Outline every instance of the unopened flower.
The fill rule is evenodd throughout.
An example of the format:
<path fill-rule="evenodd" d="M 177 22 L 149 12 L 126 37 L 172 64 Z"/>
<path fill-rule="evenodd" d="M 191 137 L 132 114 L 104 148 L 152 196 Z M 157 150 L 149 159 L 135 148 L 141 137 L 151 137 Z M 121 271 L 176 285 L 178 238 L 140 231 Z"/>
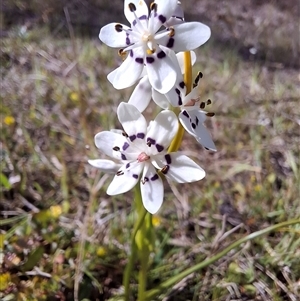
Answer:
<path fill-rule="evenodd" d="M 208 26 L 198 22 L 181 22 L 175 25 L 174 18 L 175 14 L 178 9 L 178 0 L 166 0 L 162 1 L 156 0 L 150 5 L 150 13 L 144 0 L 124 0 L 124 12 L 127 19 L 130 23 L 131 27 L 117 23 L 112 23 L 105 26 L 101 29 L 99 36 L 100 40 L 111 47 L 122 48 L 119 52 L 122 57 L 128 53 L 127 57 L 120 67 L 109 74 L 108 78 L 115 88 L 122 89 L 131 86 L 140 78 L 145 65 L 150 82 L 154 89 L 162 93 L 166 93 L 174 86 L 176 79 L 176 73 L 171 59 L 167 54 L 167 48 L 175 52 L 184 51 L 194 49 L 205 43 L 210 38 L 210 30 Z M 166 26 L 164 30 L 159 31 L 162 25 Z M 174 25 L 167 28 L 168 24 Z"/>
<path fill-rule="evenodd" d="M 164 190 L 160 173 L 164 175 L 171 180 L 181 183 L 186 183 L 201 180 L 205 175 L 205 171 L 193 161 L 186 156 L 179 152 L 167 153 L 167 149 L 175 135 L 178 129 L 178 121 L 176 115 L 171 111 L 165 110 L 159 113 L 153 122 L 151 122 L 148 127 L 144 117 L 132 104 L 121 103 L 117 109 L 118 118 L 124 129 L 123 135 L 118 132 L 106 131 L 98 133 L 95 137 L 95 143 L 98 148 L 107 155 L 118 161 L 118 164 L 113 161 L 100 159 L 96 160 L 89 160 L 90 164 L 106 172 L 111 172 L 115 173 L 114 178 L 107 190 L 108 195 L 114 195 L 124 193 L 130 190 L 140 181 L 141 194 L 144 206 L 150 213 L 155 214 L 159 209 L 163 201 Z"/>

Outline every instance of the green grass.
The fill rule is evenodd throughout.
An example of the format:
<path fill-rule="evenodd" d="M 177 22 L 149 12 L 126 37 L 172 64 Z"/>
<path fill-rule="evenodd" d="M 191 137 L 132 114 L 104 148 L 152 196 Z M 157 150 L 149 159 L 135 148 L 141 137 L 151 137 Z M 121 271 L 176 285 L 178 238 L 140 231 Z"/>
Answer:
<path fill-rule="evenodd" d="M 87 164 L 88 159 L 103 156 L 95 148 L 93 138 L 97 132 L 120 126 L 117 121 L 115 112 L 119 102 L 128 100 L 131 90 L 117 91 L 107 82 L 106 75 L 120 63 L 116 53 L 98 41 L 79 37 L 75 41 L 54 37 L 43 27 L 20 36 L 17 29 L 11 31 L 9 36 L 3 39 L 1 51 L 1 73 L 2 77 L 1 98 L 1 207 L 0 258 L 2 262 L 0 288 L 3 300 L 74 300 L 74 287 L 79 300 L 120 300 L 122 277 L 129 252 L 129 244 L 135 216 L 131 192 L 115 197 L 106 196 L 105 189 L 111 180 Z M 252 232 L 280 222 L 300 216 L 299 177 L 299 125 L 300 121 L 299 98 L 299 78 L 297 70 L 271 67 L 260 62 L 244 61 L 233 48 L 225 48 L 213 40 L 198 51 L 198 62 L 194 69 L 205 73 L 199 90 L 202 100 L 210 98 L 213 102 L 207 109 L 216 113 L 207 123 L 218 149 L 216 153 L 206 151 L 186 134 L 181 148 L 196 160 L 207 172 L 206 179 L 193 184 L 170 186 L 165 182 L 165 203 L 157 216 L 156 245 L 149 273 L 149 289 L 223 249 L 232 242 Z M 224 300 L 243 298 L 247 300 L 294 300 L 299 293 L 300 261 L 300 225 L 274 232 L 245 244 L 240 251 L 232 252 L 217 262 L 166 292 L 156 300 Z M 137 274 L 132 277 L 133 293 L 137 290 Z M 150 118 L 156 110 L 152 105 L 145 114 Z M 15 121 L 9 124 L 7 117 L 13 117 Z"/>

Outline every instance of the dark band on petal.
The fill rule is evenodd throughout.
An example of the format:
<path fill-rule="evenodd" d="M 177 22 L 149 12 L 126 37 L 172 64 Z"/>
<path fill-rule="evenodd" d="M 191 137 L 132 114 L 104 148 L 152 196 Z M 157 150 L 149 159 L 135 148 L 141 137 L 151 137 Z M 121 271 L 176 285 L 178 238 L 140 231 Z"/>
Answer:
<path fill-rule="evenodd" d="M 121 170 L 116 173 L 117 176 L 124 175 L 124 172 Z"/>
<path fill-rule="evenodd" d="M 180 95 L 180 90 L 177 88 L 175 88 L 175 91 L 177 95 Z"/>
<path fill-rule="evenodd" d="M 166 47 L 171 48 L 174 46 L 174 42 L 175 42 L 174 38 L 171 37 L 168 41 L 167 45 L 166 46 Z"/>
<path fill-rule="evenodd" d="M 133 136 L 129 136 L 130 141 L 132 142 L 136 139 L 136 135 L 131 135 Z"/>
<path fill-rule="evenodd" d="M 157 54 L 158 59 L 162 59 L 162 58 L 166 57 L 166 56 L 165 52 L 162 51 L 158 53 Z"/>
<path fill-rule="evenodd" d="M 158 152 L 160 152 L 164 150 L 164 147 L 162 145 L 158 144 L 155 145 Z"/>
<path fill-rule="evenodd" d="M 149 64 L 151 64 L 156 60 L 152 57 L 146 57 L 146 62 Z"/>
<path fill-rule="evenodd" d="M 144 64 L 144 62 L 143 58 L 135 58 L 135 62 L 136 62 L 140 64 Z"/>
<path fill-rule="evenodd" d="M 150 148 L 151 145 L 156 143 L 157 142 L 153 139 L 149 137 L 147 139 L 147 144 Z"/>
<path fill-rule="evenodd" d="M 191 123 L 192 128 L 195 129 L 196 128 L 196 124 L 195 123 Z"/>
<path fill-rule="evenodd" d="M 199 120 L 197 116 L 196 116 L 195 120 L 196 122 L 197 127 L 199 123 Z"/>
<path fill-rule="evenodd" d="M 114 149 L 112 150 L 116 151 L 120 151 L 120 147 L 116 146 L 112 148 Z"/>
<path fill-rule="evenodd" d="M 203 76 L 202 72 L 198 72 L 197 76 L 196 77 L 194 82 L 196 86 L 197 85 L 198 85 L 200 79 L 204 77 Z"/>
<path fill-rule="evenodd" d="M 134 56 L 133 51 L 134 50 L 130 50 L 130 53 L 129 53 L 132 58 Z"/>
<path fill-rule="evenodd" d="M 132 178 L 138 179 L 139 176 L 136 174 L 131 175 L 134 177 Z"/>
<path fill-rule="evenodd" d="M 159 15 L 158 18 L 161 22 L 161 23 L 165 23 L 166 21 L 166 17 L 162 15 Z"/>
<path fill-rule="evenodd" d="M 131 43 L 130 39 L 128 34 L 126 34 L 126 45 L 130 45 Z"/>
<path fill-rule="evenodd" d="M 183 112 L 182 110 L 182 114 L 186 117 L 189 118 L 189 115 L 185 109 Z"/>
<path fill-rule="evenodd" d="M 130 163 L 128 162 L 125 167 L 126 167 L 127 170 L 130 166 Z"/>
<path fill-rule="evenodd" d="M 183 81 L 179 83 L 180 88 L 182 88 L 182 90 L 185 86 L 185 83 Z"/>
<path fill-rule="evenodd" d="M 182 104 L 182 100 L 181 96 L 178 96 L 178 105 L 181 106 Z"/>
<path fill-rule="evenodd" d="M 153 181 L 160 179 L 159 178 L 158 174 L 155 174 L 153 177 L 152 176 L 150 180 Z"/>
<path fill-rule="evenodd" d="M 137 133 L 137 138 L 142 139 L 144 139 L 145 135 L 144 133 Z"/>
<path fill-rule="evenodd" d="M 166 154 L 165 157 L 167 164 L 171 164 L 172 160 L 171 159 L 171 155 L 170 154 Z"/>
<path fill-rule="evenodd" d="M 124 156 L 126 155 L 122 153 L 121 156 L 122 161 L 123 160 L 127 160 L 126 156 Z"/>
<path fill-rule="evenodd" d="M 146 20 L 149 18 L 145 15 L 140 16 L 138 19 L 141 20 Z M 132 23 L 133 27 L 134 26 L 138 23 L 137 22 L 135 19 Z"/>
<path fill-rule="evenodd" d="M 125 151 L 129 146 L 129 145 L 126 141 L 122 147 L 123 151 Z"/>

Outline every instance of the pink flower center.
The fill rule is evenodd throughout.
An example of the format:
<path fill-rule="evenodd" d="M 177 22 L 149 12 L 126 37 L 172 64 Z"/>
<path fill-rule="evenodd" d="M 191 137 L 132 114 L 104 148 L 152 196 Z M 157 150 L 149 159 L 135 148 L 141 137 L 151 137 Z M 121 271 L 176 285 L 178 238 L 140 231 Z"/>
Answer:
<path fill-rule="evenodd" d="M 143 153 L 139 154 L 137 158 L 138 162 L 144 162 L 150 159 L 150 158 L 145 152 L 141 152 Z"/>

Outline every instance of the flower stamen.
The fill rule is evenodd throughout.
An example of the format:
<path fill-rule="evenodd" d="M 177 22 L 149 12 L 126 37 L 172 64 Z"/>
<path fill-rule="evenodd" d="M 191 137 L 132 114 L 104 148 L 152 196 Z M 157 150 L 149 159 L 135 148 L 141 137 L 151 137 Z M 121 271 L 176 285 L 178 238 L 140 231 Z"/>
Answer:
<path fill-rule="evenodd" d="M 171 27 L 170 29 L 169 27 L 170 31 L 168 34 L 171 38 L 172 37 L 175 35 L 175 29 Z"/>
<path fill-rule="evenodd" d="M 153 2 L 150 4 L 150 8 L 151 12 L 152 10 L 156 12 L 157 12 L 157 4 Z"/>
<path fill-rule="evenodd" d="M 165 165 L 160 171 L 164 174 L 167 174 L 169 170 L 170 166 L 169 168 L 169 165 Z"/>
<path fill-rule="evenodd" d="M 128 6 L 130 11 L 132 12 L 136 11 L 136 7 L 134 3 L 129 3 Z"/>
<path fill-rule="evenodd" d="M 123 28 L 124 27 L 120 24 L 116 24 L 115 26 L 115 30 L 118 32 L 122 32 Z"/>

